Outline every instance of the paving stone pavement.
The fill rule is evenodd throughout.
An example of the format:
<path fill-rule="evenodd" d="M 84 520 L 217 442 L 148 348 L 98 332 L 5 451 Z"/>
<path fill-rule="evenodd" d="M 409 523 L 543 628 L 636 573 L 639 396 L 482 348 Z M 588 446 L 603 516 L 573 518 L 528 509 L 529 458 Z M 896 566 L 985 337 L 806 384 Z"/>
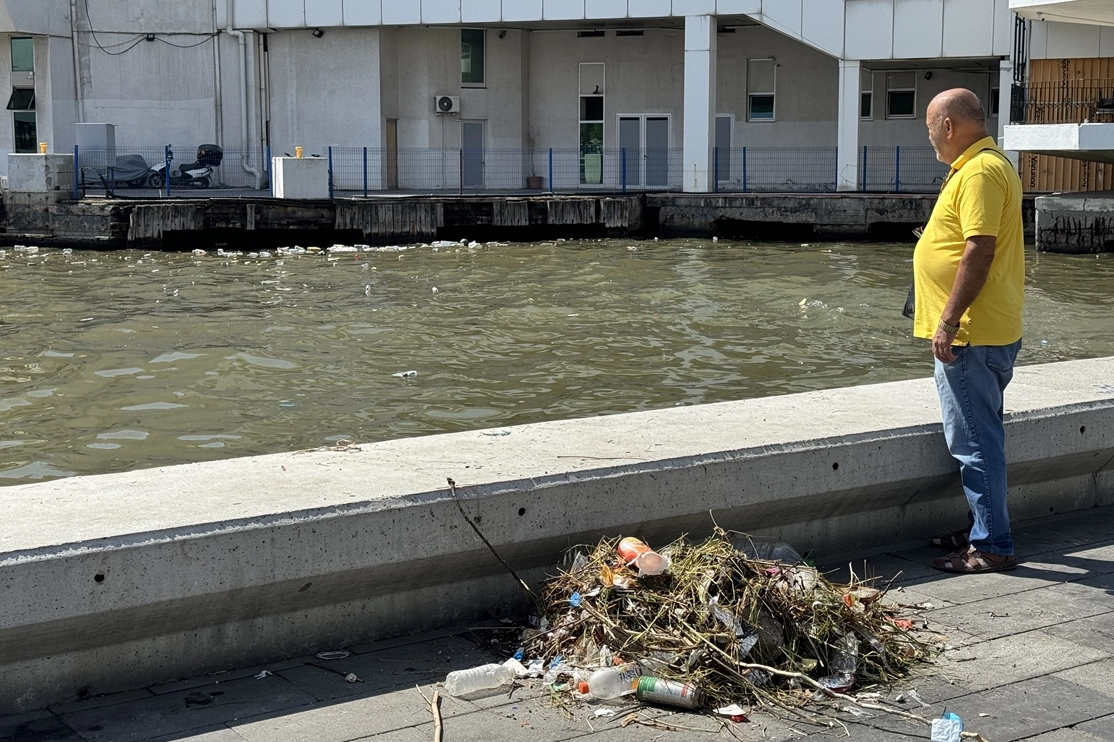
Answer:
<path fill-rule="evenodd" d="M 890 702 L 904 692 L 906 703 L 894 706 L 930 719 L 949 709 L 961 715 L 967 728 L 994 742 L 1091 742 L 1114 739 L 1114 506 L 1022 524 L 1014 530 L 1022 565 L 1013 572 L 965 576 L 940 574 L 927 565 L 940 551 L 909 545 L 876 553 L 833 557 L 824 568 L 833 580 L 843 580 L 851 568 L 857 575 L 896 579 L 890 597 L 906 605 L 932 604 L 917 611 L 933 630 L 946 634 L 950 647 L 938 661 L 902 685 L 880 690 Z M 65 704 L 15 716 L 0 717 L 0 740 L 16 742 L 105 742 L 190 740 L 194 742 L 416 742 L 433 740 L 433 718 L 427 700 L 448 671 L 502 659 L 486 648 L 494 626 L 459 628 L 351 647 L 348 658 L 329 660 L 306 657 Z M 845 709 L 825 724 L 754 710 L 747 722 L 735 723 L 698 715 L 646 709 L 638 713 L 639 722 L 623 725 L 625 706 L 616 717 L 596 717 L 591 706 L 560 708 L 536 682 L 472 700 L 443 697 L 444 740 L 560 742 L 590 737 L 595 742 L 647 742 L 663 739 L 797 740 L 802 737 L 877 742 L 929 739 L 928 725 L 885 713 Z M 345 682 L 351 672 L 362 682 Z"/>

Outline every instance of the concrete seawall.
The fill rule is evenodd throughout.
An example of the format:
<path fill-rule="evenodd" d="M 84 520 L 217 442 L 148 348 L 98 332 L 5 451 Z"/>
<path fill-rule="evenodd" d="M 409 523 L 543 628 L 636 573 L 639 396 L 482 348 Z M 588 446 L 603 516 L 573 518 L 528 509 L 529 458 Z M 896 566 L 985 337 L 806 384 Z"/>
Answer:
<path fill-rule="evenodd" d="M 528 581 L 538 579 L 570 545 L 616 534 L 639 535 L 659 545 L 684 533 L 700 536 L 712 530 L 711 512 L 721 527 L 781 537 L 828 554 L 918 539 L 962 522 L 964 510 L 953 463 L 944 449 L 933 382 L 927 379 L 743 401 L 392 441 L 340 450 L 321 450 L 71 479 L 0 489 L 7 515 L 0 527 L 0 713 L 341 646 L 515 609 L 520 602 L 515 585 L 467 525 L 446 487 L 447 476 L 458 482 L 461 504 L 507 561 Z M 1006 398 L 1013 516 L 1018 519 L 1114 503 L 1114 357 L 1019 368 Z"/>

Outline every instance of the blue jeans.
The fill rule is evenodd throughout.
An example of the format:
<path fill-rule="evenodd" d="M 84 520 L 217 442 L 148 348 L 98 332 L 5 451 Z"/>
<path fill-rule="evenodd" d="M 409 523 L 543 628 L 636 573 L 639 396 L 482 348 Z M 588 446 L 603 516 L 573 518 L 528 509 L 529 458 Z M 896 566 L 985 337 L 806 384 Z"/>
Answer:
<path fill-rule="evenodd" d="M 948 365 L 936 359 L 934 375 L 939 395 L 946 441 L 951 455 L 959 462 L 962 485 L 969 503 L 971 524 L 970 544 L 980 551 L 1000 555 L 1013 555 L 1013 547 L 1007 503 L 1007 480 L 1003 415 L 1003 393 L 1012 378 L 1014 364 L 1021 345 L 1019 341 L 1007 346 L 980 346 L 952 347 L 957 359 Z"/>

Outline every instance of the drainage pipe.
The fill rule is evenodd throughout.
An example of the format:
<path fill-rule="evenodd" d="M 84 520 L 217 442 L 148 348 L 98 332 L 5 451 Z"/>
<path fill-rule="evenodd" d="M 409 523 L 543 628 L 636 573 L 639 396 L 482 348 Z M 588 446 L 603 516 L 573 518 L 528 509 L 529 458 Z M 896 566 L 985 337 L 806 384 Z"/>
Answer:
<path fill-rule="evenodd" d="M 80 64 L 80 45 L 78 37 L 77 4 L 77 0 L 70 0 L 71 42 L 72 46 L 73 64 L 75 79 L 75 100 L 77 108 L 77 121 L 83 123 L 85 119 L 83 90 L 82 86 Z"/>
<path fill-rule="evenodd" d="M 223 128 L 223 106 L 222 73 L 220 49 L 220 28 L 218 20 L 218 0 L 212 0 L 214 34 L 213 38 L 214 48 L 214 89 L 215 111 L 215 140 L 221 147 L 225 147 Z"/>
<path fill-rule="evenodd" d="M 247 54 L 245 34 L 233 28 L 233 20 L 234 0 L 227 0 L 227 27 L 225 32 L 238 40 L 239 50 L 240 86 L 241 138 L 242 142 L 241 163 L 243 170 L 254 177 L 254 189 L 259 190 L 260 172 L 249 164 L 248 158 L 250 150 L 249 133 Z"/>

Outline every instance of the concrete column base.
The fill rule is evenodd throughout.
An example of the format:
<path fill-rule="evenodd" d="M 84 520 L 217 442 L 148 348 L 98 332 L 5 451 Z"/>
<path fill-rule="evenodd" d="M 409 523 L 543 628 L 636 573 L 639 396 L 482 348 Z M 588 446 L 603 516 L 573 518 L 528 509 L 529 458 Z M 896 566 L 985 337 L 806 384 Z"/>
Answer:
<path fill-rule="evenodd" d="M 1042 251 L 1083 254 L 1105 252 L 1114 252 L 1114 192 L 1102 192 L 1054 195 L 1036 197 L 1036 247 Z"/>
<path fill-rule="evenodd" d="M 72 194 L 73 182 L 74 158 L 72 154 L 8 154 L 8 193 L 34 193 L 38 194 L 63 193 L 68 196 Z"/>

